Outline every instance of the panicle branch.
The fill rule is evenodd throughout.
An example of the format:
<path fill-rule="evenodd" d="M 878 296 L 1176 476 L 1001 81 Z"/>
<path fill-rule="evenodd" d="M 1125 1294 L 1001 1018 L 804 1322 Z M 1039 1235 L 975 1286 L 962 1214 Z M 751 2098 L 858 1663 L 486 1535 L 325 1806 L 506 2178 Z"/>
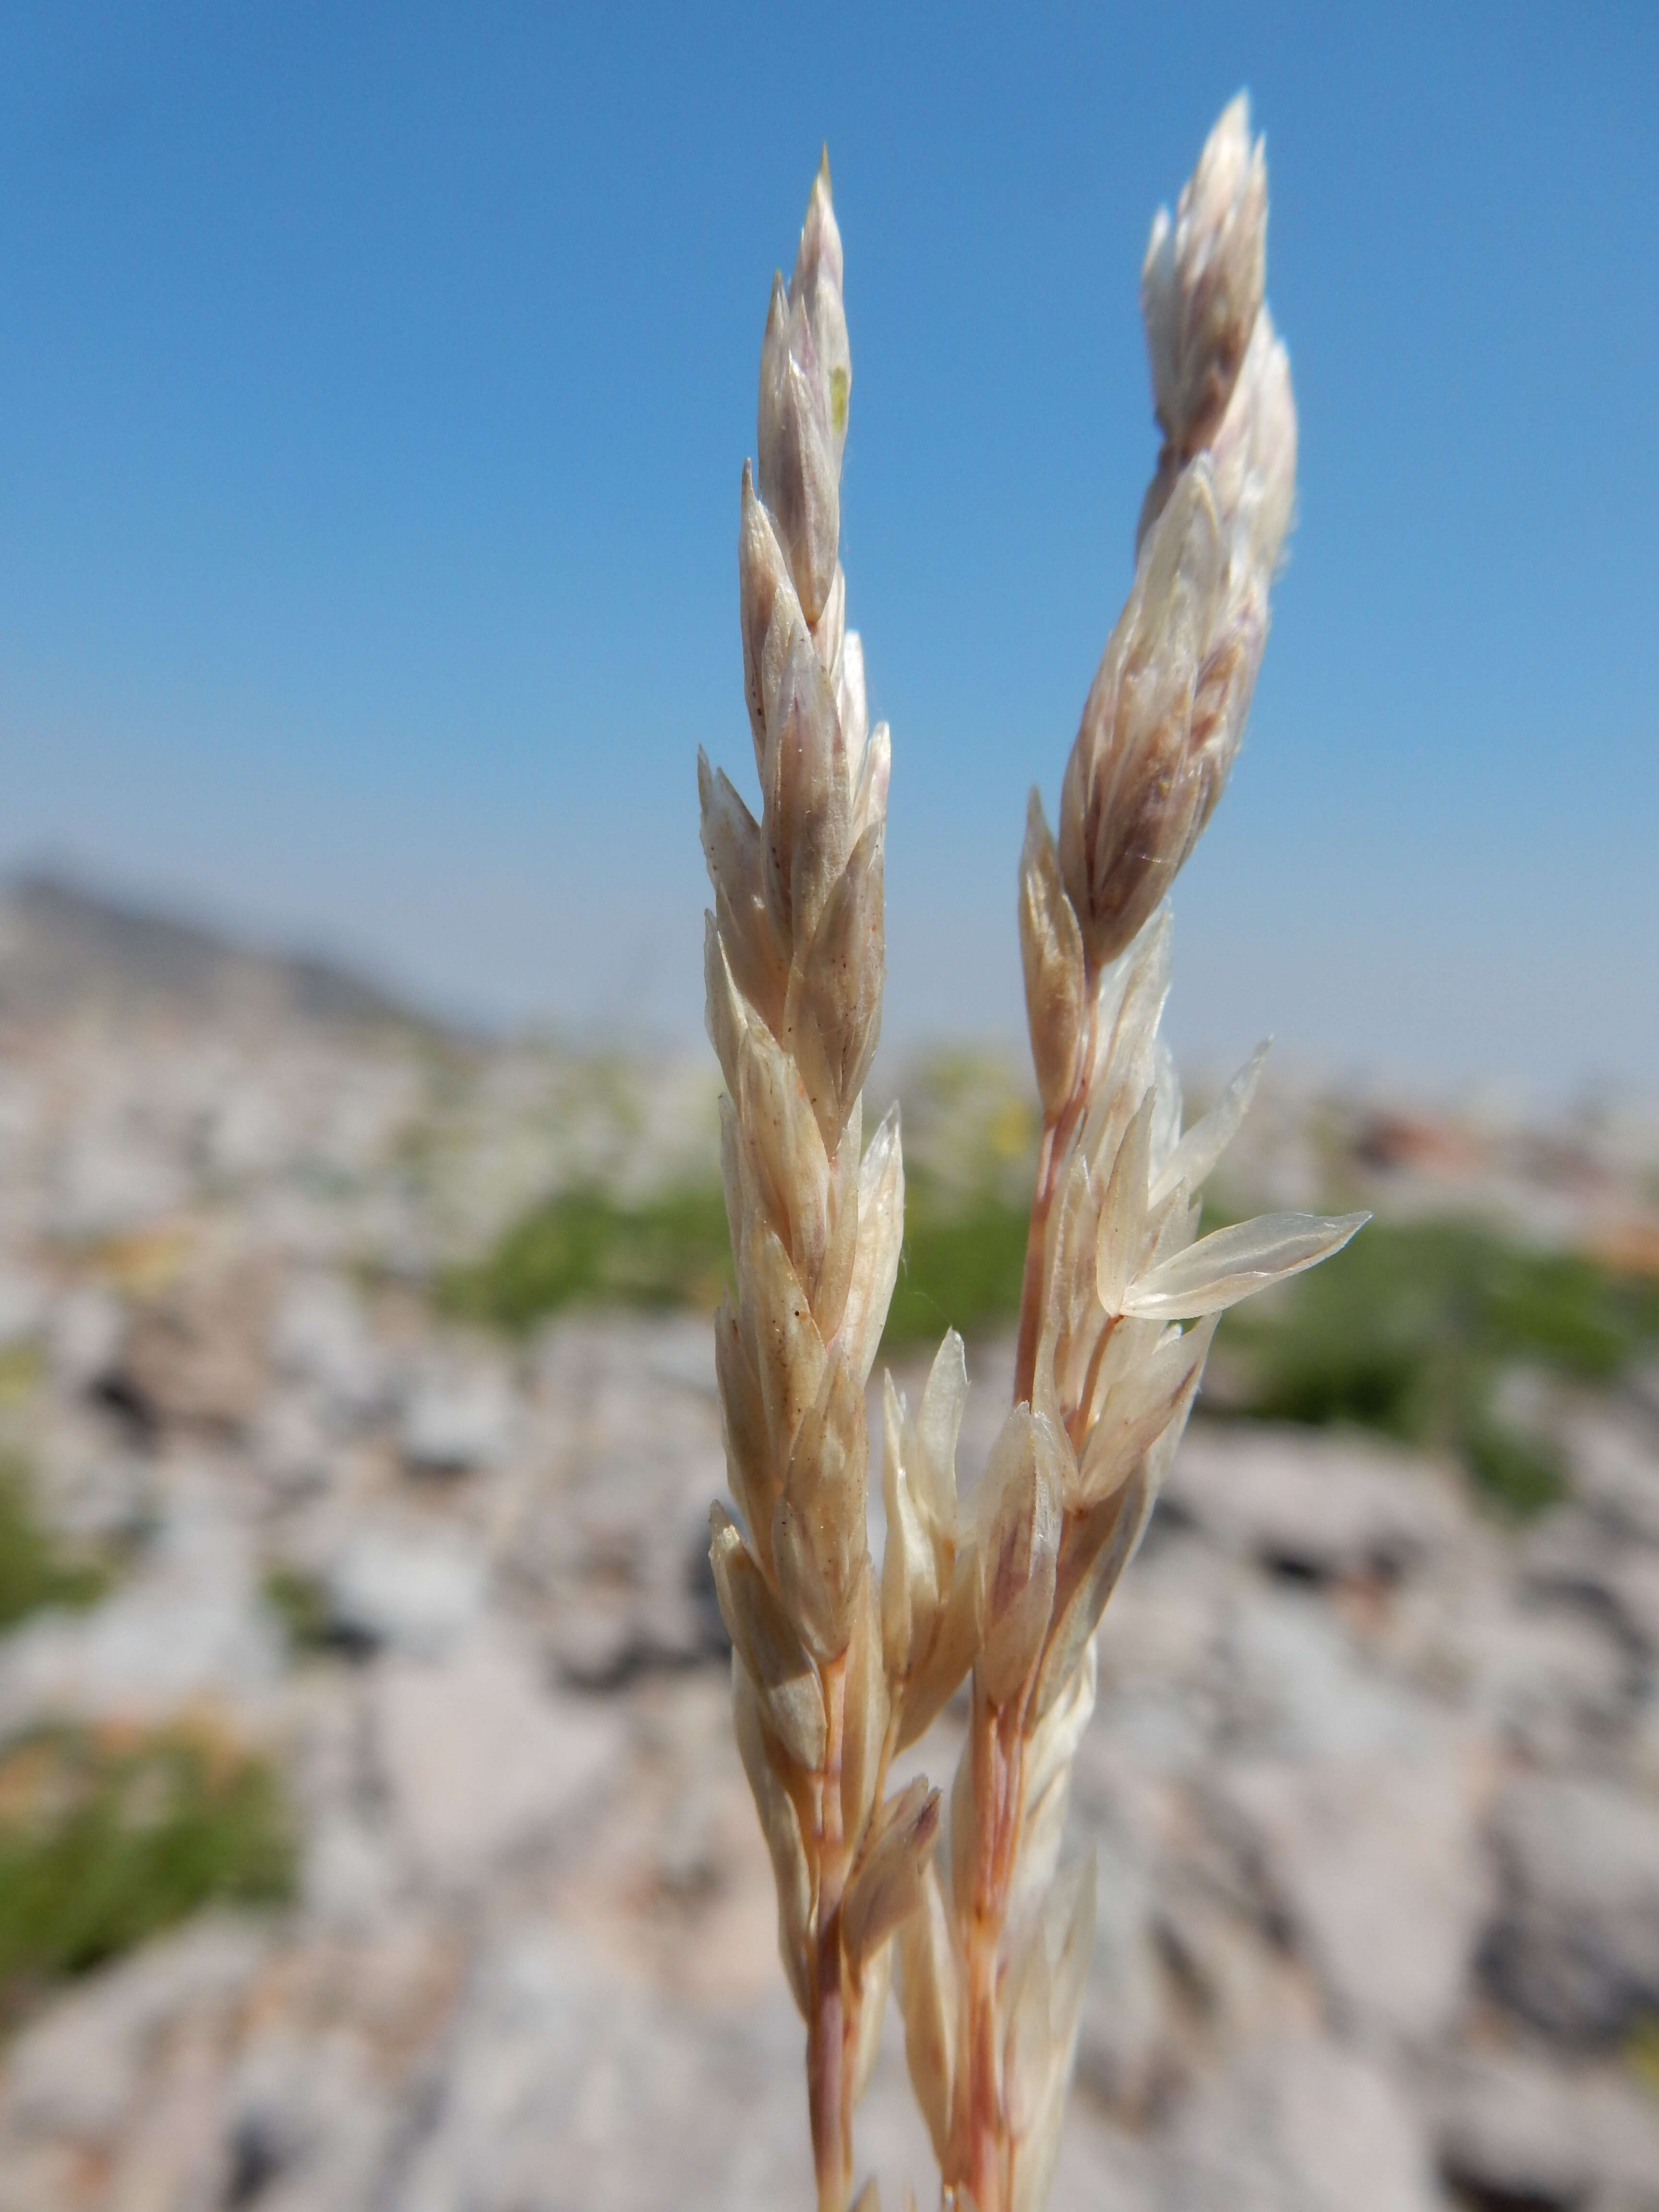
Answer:
<path fill-rule="evenodd" d="M 744 678 L 762 799 L 757 820 L 727 777 L 699 759 L 703 846 L 714 897 L 706 931 L 707 1024 L 723 1071 L 722 1168 L 738 1287 L 716 1319 L 717 1368 L 730 1489 L 739 1518 L 714 1507 L 711 1555 L 721 1612 L 732 1640 L 735 1731 L 775 1868 L 782 1961 L 806 2024 L 809 2101 L 820 2212 L 844 2212 L 852 2195 L 852 2109 L 873 2058 L 897 1928 L 919 1903 L 941 1814 L 938 1796 L 921 1782 L 888 1799 L 887 1764 L 915 1717 L 937 1709 L 970 1662 L 973 1610 L 957 1561 L 953 1452 L 965 1381 L 959 1340 L 949 1339 L 915 1423 L 889 1389 L 889 1554 L 878 1579 L 865 1535 L 868 1449 L 865 1392 L 892 1293 L 902 1231 L 903 1175 L 896 1111 L 863 1146 L 861 1091 L 878 1036 L 884 969 L 883 854 L 890 745 L 885 725 L 869 728 L 860 640 L 846 624 L 846 581 L 838 556 L 840 480 L 853 374 L 842 296 L 843 259 L 826 161 L 814 182 L 790 283 L 775 279 L 762 346 L 756 473 L 742 472 L 738 559 Z"/>
<path fill-rule="evenodd" d="M 1015 1401 L 975 1500 L 978 1641 L 968 1741 L 951 1798 L 948 1875 L 926 1869 L 923 1908 L 902 1930 L 902 1988 L 909 2063 L 947 2185 L 986 2212 L 1038 2212 L 1048 2192 L 1094 1925 L 1092 1864 L 1055 1874 L 1073 1756 L 1095 1700 L 1094 1629 L 1143 1532 L 1197 1391 L 1217 1315 L 1230 1304 L 1335 1251 L 1365 1218 L 1275 1217 L 1197 1238 L 1199 1190 L 1245 1111 L 1261 1063 L 1259 1053 L 1211 1114 L 1182 1134 L 1181 1087 L 1158 1028 L 1169 983 L 1170 930 L 1162 900 L 1213 811 L 1237 749 L 1267 633 L 1268 591 L 1293 508 L 1297 426 L 1286 355 L 1265 306 L 1266 163 L 1241 95 L 1218 120 L 1176 211 L 1155 219 L 1140 292 L 1164 449 L 1141 513 L 1133 586 L 1090 690 L 1063 785 L 1058 841 L 1032 793 L 1020 869 L 1019 920 L 1031 1042 L 1044 1121 L 1017 1350 Z"/>

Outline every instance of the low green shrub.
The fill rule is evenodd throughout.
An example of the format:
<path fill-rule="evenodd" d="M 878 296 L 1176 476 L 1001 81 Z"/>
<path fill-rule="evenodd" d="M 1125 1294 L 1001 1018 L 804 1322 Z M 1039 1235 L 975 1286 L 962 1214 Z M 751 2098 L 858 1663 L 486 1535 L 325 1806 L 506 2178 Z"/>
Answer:
<path fill-rule="evenodd" d="M 1474 1224 L 1434 1221 L 1370 1224 L 1340 1255 L 1260 1305 L 1230 1316 L 1223 1328 L 1237 1410 L 1254 1417 L 1310 1423 L 1354 1422 L 1422 1448 L 1455 1452 L 1492 1499 L 1516 1511 L 1534 1510 L 1560 1494 L 1564 1473 L 1548 1445 L 1504 1424 L 1496 1411 L 1498 1385 L 1506 1372 L 1524 1366 L 1605 1384 L 1659 1344 L 1659 1285 L 1580 1257 L 1528 1249 Z"/>
<path fill-rule="evenodd" d="M 69 1555 L 38 1517 L 26 1468 L 15 1458 L 0 1458 L 0 1632 L 33 1612 L 52 1604 L 82 1607 L 94 1602 L 108 1585 L 108 1571 L 99 1564 Z"/>
<path fill-rule="evenodd" d="M 261 1586 L 266 1603 L 282 1624 L 290 1649 L 296 1654 L 311 1654 L 332 1649 L 337 1644 L 327 1594 L 319 1577 L 295 1567 L 281 1565 L 270 1569 Z"/>
<path fill-rule="evenodd" d="M 0 2006 L 10 2010 L 31 1988 L 89 1969 L 179 1921 L 210 1899 L 273 1904 L 293 1894 L 295 1847 L 276 1777 L 269 1764 L 203 1730 L 175 1728 L 148 1732 L 60 1728 L 18 1740 L 0 1754 Z"/>
<path fill-rule="evenodd" d="M 690 1189 L 626 1206 L 595 1190 L 574 1190 L 550 1198 L 510 1230 L 480 1262 L 450 1271 L 439 1284 L 439 1301 L 448 1312 L 520 1331 L 551 1312 L 574 1304 L 607 1304 L 660 1308 L 690 1304 L 713 1310 L 732 1278 L 722 1195 L 717 1189 Z"/>

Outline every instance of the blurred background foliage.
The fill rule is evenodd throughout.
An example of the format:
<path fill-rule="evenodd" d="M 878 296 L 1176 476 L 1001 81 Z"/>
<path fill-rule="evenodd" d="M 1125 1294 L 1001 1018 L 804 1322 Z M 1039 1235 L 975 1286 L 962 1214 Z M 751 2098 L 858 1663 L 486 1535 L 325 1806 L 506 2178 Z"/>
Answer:
<path fill-rule="evenodd" d="M 161 1729 L 59 1728 L 25 1735 L 0 1753 L 0 2020 L 16 2010 L 36 1987 L 53 1977 L 87 1971 L 214 1899 L 274 1905 L 293 1894 L 296 1848 L 273 1767 L 205 1728 L 175 1725 Z"/>
<path fill-rule="evenodd" d="M 46 1527 L 37 1510 L 25 1465 L 15 1456 L 0 1457 L 0 1632 L 40 1607 L 55 1605 L 81 1607 L 94 1603 L 107 1587 L 108 1573 L 103 1563 L 70 1553 Z"/>
<path fill-rule="evenodd" d="M 1486 1497 L 1510 1511 L 1534 1511 L 1560 1494 L 1563 1475 L 1553 1446 L 1523 1412 L 1529 1384 L 1543 1377 L 1599 1385 L 1616 1380 L 1659 1348 L 1659 1281 L 1583 1255 L 1537 1247 L 1476 1218 L 1378 1218 L 1336 1259 L 1224 1320 L 1206 1391 L 1209 1410 L 1243 1418 L 1357 1425 L 1460 1461 Z M 929 1060 L 902 1097 L 907 1166 L 906 1240 L 884 1348 L 890 1354 L 936 1341 L 947 1325 L 981 1338 L 1010 1327 L 1018 1309 L 1036 1117 L 1012 1067 L 990 1057 L 960 1052 Z M 713 1307 L 732 1280 L 723 1206 L 717 1188 L 676 1189 L 628 1204 L 592 1187 L 555 1194 L 510 1228 L 481 1261 L 447 1275 L 440 1296 L 452 1313 L 518 1331 L 572 1304 Z M 1206 1229 L 1253 1209 L 1233 1192 L 1206 1212 Z"/>

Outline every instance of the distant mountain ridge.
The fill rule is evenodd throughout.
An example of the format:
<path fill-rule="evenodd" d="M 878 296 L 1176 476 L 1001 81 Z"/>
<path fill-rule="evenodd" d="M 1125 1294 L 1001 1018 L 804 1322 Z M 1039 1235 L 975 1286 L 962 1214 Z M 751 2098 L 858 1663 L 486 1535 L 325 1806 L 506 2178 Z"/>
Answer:
<path fill-rule="evenodd" d="M 0 1018 L 37 1021 L 88 1012 L 202 1020 L 295 1022 L 334 1027 L 438 1030 L 442 1024 L 386 989 L 329 958 L 264 949 L 164 908 L 103 891 L 48 870 L 30 870 L 0 884 Z"/>

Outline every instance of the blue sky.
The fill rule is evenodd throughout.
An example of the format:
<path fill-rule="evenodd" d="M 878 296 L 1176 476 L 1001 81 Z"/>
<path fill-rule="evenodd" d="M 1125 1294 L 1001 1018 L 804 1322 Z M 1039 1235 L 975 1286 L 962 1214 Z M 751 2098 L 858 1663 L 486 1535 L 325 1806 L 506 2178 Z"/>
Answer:
<path fill-rule="evenodd" d="M 99 8 L 9 8 L 0 46 L 0 866 L 47 856 L 282 939 L 343 950 L 448 1006 L 692 1036 L 699 1021 L 695 747 L 749 775 L 734 605 L 737 495 L 771 270 L 789 261 L 820 141 L 830 143 L 856 374 L 842 507 L 850 606 L 896 748 L 888 862 L 891 1036 L 1012 1030 L 1018 1021 L 1012 878 L 1029 783 L 1054 799 L 1085 687 L 1129 578 L 1132 525 L 1155 447 L 1135 299 L 1144 237 L 1229 94 L 1249 84 L 1273 171 L 1269 295 L 1291 351 L 1303 422 L 1301 516 L 1246 746 L 1222 811 L 1178 888 L 1175 1034 L 1196 1057 L 1225 1057 L 1272 1029 L 1290 1057 L 1335 1072 L 1565 1094 L 1601 1079 L 1659 1088 L 1659 567 L 1657 14 L 1650 8 L 665 10 L 272 5 Z"/>

